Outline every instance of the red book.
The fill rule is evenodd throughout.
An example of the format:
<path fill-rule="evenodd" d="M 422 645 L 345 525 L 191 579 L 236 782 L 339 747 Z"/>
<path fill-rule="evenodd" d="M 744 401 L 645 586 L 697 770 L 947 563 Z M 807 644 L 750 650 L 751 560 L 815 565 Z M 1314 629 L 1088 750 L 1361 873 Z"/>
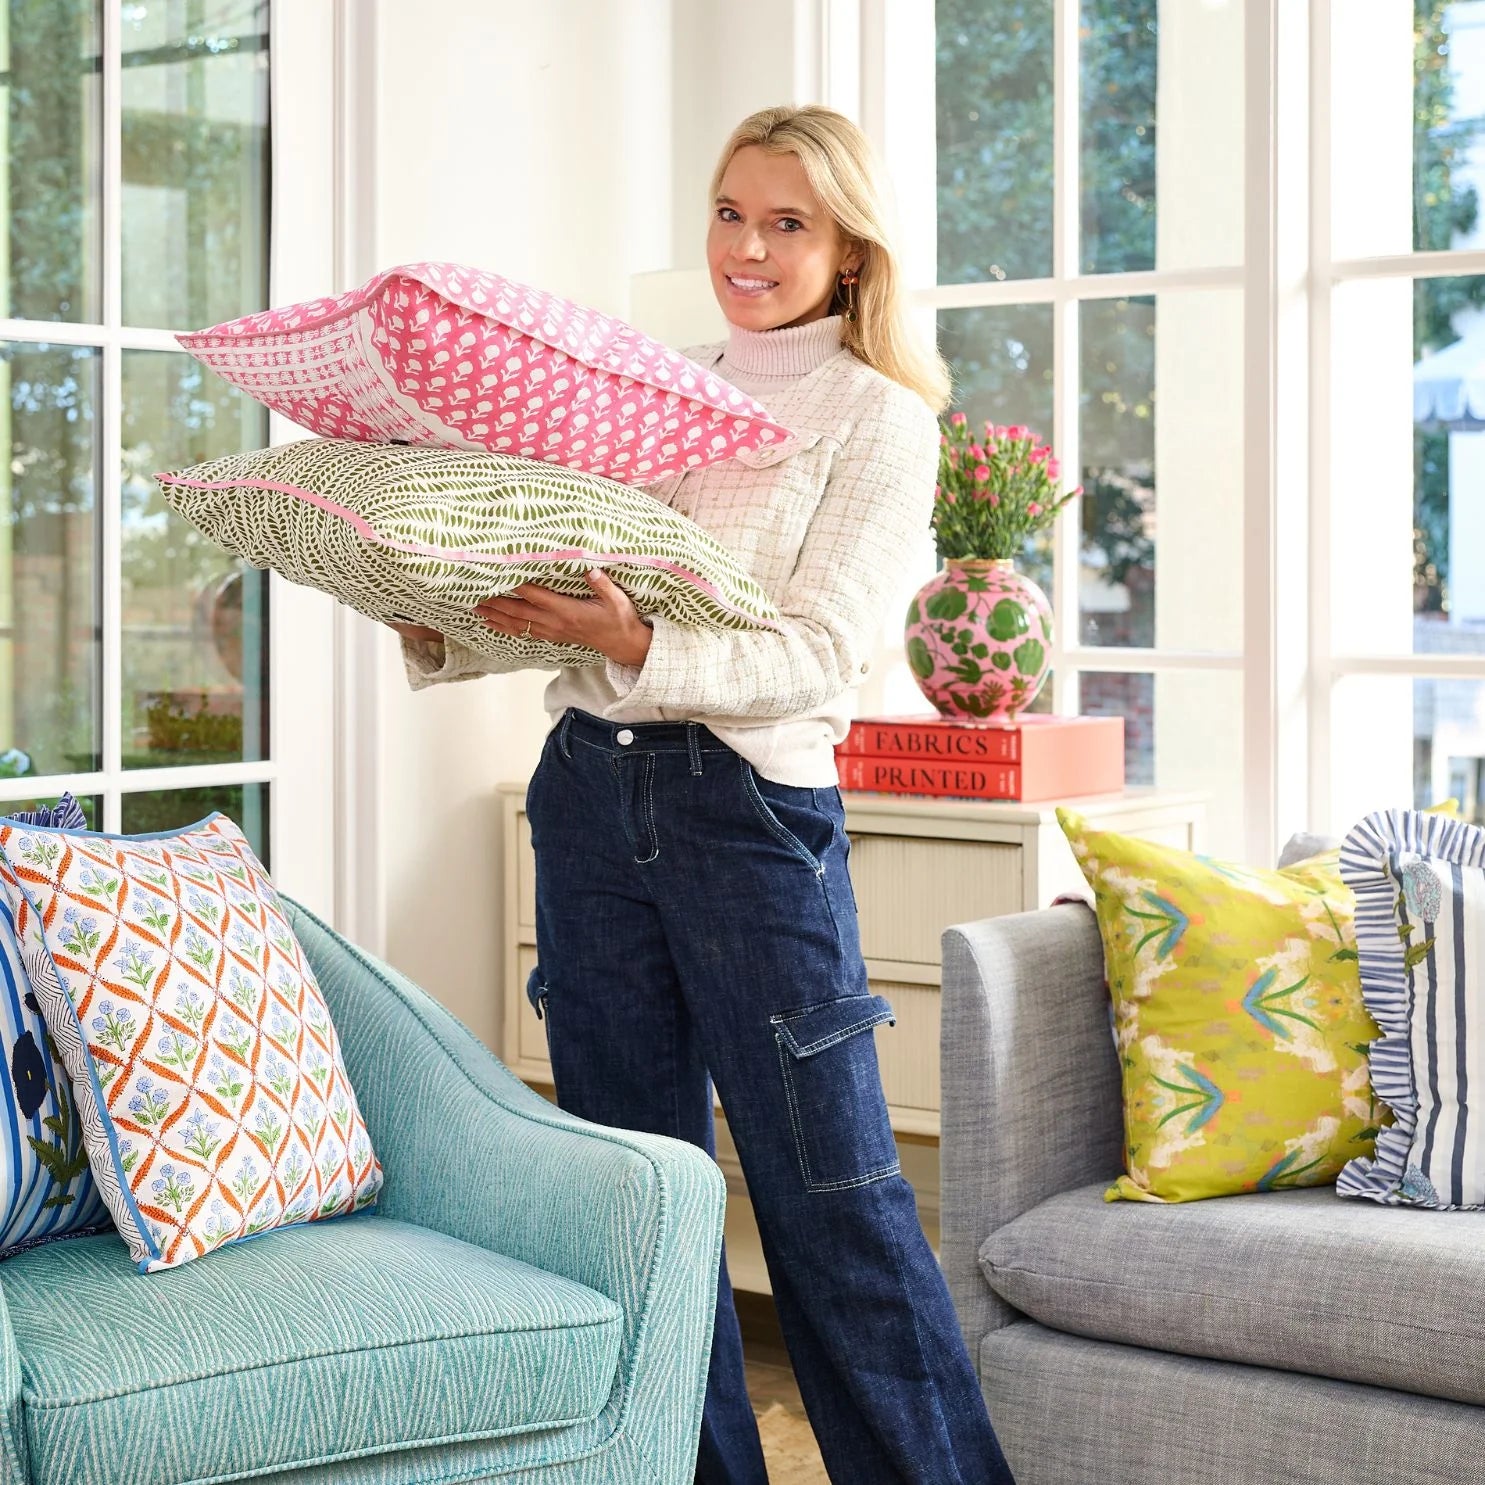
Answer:
<path fill-rule="evenodd" d="M 836 752 L 841 789 L 1030 801 L 1116 792 L 1124 787 L 1123 719 L 1119 717 L 1069 717 L 1029 713 L 1011 724 L 973 725 L 938 717 L 865 718 L 856 720 Z"/>

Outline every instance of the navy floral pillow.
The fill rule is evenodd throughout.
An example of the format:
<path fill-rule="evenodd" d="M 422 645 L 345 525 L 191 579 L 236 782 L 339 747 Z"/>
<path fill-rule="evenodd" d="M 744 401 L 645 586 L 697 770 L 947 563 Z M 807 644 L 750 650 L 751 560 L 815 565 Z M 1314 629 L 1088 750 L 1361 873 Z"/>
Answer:
<path fill-rule="evenodd" d="M 0 1133 L 0 1257 L 44 1241 L 112 1228 L 112 1222 L 92 1178 L 71 1087 L 48 1032 L 32 989 L 22 950 L 25 906 L 18 924 L 0 892 L 0 1038 L 7 1065 L 0 1082 L 4 1089 L 3 1129 Z M 75 830 L 88 828 L 82 809 L 69 793 L 52 808 L 15 813 L 6 818 L 22 823 Z"/>

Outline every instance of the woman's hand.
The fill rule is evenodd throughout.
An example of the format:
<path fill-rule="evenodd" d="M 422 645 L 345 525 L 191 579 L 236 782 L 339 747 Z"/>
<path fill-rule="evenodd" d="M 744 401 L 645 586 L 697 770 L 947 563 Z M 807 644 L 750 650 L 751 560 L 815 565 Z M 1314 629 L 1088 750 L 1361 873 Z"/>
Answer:
<path fill-rule="evenodd" d="M 395 630 L 402 638 L 415 642 L 428 642 L 443 643 L 444 637 L 440 631 L 427 627 L 399 621 L 387 621 L 388 626 Z"/>
<path fill-rule="evenodd" d="M 554 643 L 587 645 L 619 664 L 643 666 L 653 634 L 626 594 L 597 567 L 584 574 L 594 596 L 586 598 L 570 597 L 529 582 L 503 595 L 487 599 L 476 606 L 475 613 L 490 628 L 519 637 L 525 634 L 528 622 L 530 636 Z"/>

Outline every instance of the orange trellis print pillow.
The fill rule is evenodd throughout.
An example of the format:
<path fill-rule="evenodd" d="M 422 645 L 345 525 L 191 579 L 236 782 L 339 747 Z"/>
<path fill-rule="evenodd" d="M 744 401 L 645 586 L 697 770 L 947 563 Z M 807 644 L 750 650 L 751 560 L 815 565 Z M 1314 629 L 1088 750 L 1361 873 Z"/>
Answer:
<path fill-rule="evenodd" d="M 15 876 L 1 890 L 22 893 L 33 909 L 22 954 L 72 1085 L 94 1179 L 139 1269 L 146 1272 L 179 1265 L 227 1243 L 265 1230 L 353 1212 L 373 1203 L 383 1181 L 323 997 L 262 866 L 237 825 L 218 813 L 177 833 L 133 838 L 6 824 L 0 827 L 0 854 Z"/>

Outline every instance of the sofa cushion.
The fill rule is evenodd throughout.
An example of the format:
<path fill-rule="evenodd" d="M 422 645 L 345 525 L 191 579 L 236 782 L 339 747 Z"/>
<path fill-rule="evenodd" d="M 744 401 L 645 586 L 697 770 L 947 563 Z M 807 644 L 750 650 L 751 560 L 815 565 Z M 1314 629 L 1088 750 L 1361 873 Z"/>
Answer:
<path fill-rule="evenodd" d="M 497 274 L 450 262 L 420 262 L 391 268 L 343 295 L 279 307 L 176 338 L 186 350 L 239 389 L 316 434 L 328 437 L 437 443 L 545 460 L 639 485 L 736 457 L 747 464 L 787 447 L 791 432 L 770 419 L 762 404 L 697 363 L 614 317 Z"/>
<path fill-rule="evenodd" d="M 20 1357 L 24 1427 L 34 1481 L 127 1485 L 236 1478 L 362 1454 L 553 1426 L 596 1416 L 610 1395 L 617 1367 L 622 1314 L 616 1302 L 579 1284 L 418 1226 L 365 1213 L 336 1222 L 279 1230 L 221 1249 L 210 1261 L 141 1276 L 117 1235 L 83 1237 L 18 1255 L 0 1266 L 0 1279 Z"/>
<path fill-rule="evenodd" d="M 1395 1117 L 1378 1136 L 1374 1160 L 1358 1156 L 1337 1178 L 1338 1194 L 1434 1208 L 1485 1208 L 1485 1147 L 1481 1141 L 1481 1026 L 1485 1011 L 1480 989 L 1485 965 L 1485 830 L 1465 822 L 1413 811 L 1393 810 L 1372 813 L 1348 834 L 1340 855 L 1343 878 L 1356 894 L 1362 996 L 1384 1035 L 1368 1048 L 1373 1085 Z"/>
<path fill-rule="evenodd" d="M 1376 1385 L 1480 1405 L 1485 1403 L 1485 1370 L 1478 1361 L 1485 1342 L 1485 1235 L 1474 1217 L 1342 1201 L 1329 1189 L 1253 1194 L 1181 1206 L 1105 1203 L 1102 1182 L 1048 1200 L 993 1234 L 980 1248 L 980 1267 L 994 1292 L 1044 1326 L 1093 1338 Z"/>
<path fill-rule="evenodd" d="M 1355 950 L 1354 903 L 1334 857 L 1323 856 L 1279 871 L 1260 871 L 1089 825 L 1073 811 L 1056 812 L 1096 900 L 1123 1078 L 1126 1172 L 1111 1188 L 1110 1197 L 1171 1202 L 1332 1183 L 1348 1159 L 1372 1153 L 1382 1112 L 1372 1097 L 1365 1047 L 1378 1033 L 1363 1003 Z"/>
<path fill-rule="evenodd" d="M 137 837 L 0 823 L 0 890 L 14 913 L 24 903 L 35 909 L 20 942 L 33 989 L 68 1073 L 92 1173 L 111 1216 L 140 1269 L 153 1270 L 187 1262 L 263 1230 L 348 1215 L 374 1203 L 383 1177 L 345 1067 L 330 1014 L 267 874 L 237 824 L 219 812 L 183 830 Z"/>
<path fill-rule="evenodd" d="M 22 946 L 33 915 L 23 899 L 13 909 L 4 889 L 0 889 L 0 1094 L 0 1253 L 86 1231 L 107 1231 L 112 1222 L 89 1169 L 76 1102 L 53 1038 L 49 1033 L 26 967 Z M 87 819 L 71 794 L 64 794 L 56 807 L 9 814 L 7 820 L 63 828 L 86 828 Z M 0 860 L 0 877 L 9 873 Z"/>
<path fill-rule="evenodd" d="M 589 645 L 493 631 L 475 612 L 475 604 L 532 582 L 570 597 L 592 597 L 584 573 L 600 565 L 644 615 L 658 614 L 683 625 L 742 630 L 780 629 L 779 609 L 736 554 L 696 523 L 646 492 L 594 475 L 528 459 L 454 449 L 395 447 L 344 440 L 312 439 L 222 458 L 157 476 L 170 506 L 213 541 L 256 567 L 270 567 L 293 582 L 317 588 L 378 622 L 401 620 L 430 627 L 509 669 L 603 664 L 605 655 Z"/>

